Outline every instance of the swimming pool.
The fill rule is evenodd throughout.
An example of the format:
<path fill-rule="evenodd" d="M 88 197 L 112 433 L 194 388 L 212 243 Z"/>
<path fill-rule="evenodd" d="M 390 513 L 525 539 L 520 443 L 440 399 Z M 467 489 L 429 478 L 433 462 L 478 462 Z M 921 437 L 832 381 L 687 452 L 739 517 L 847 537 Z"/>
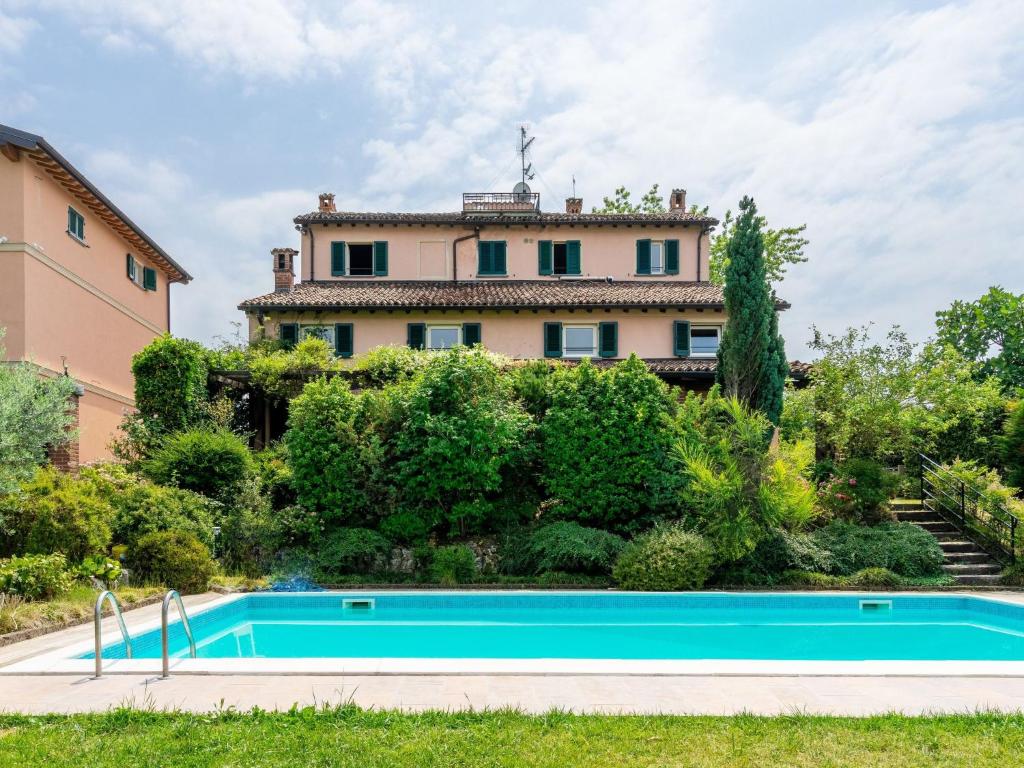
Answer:
<path fill-rule="evenodd" d="M 607 660 L 1024 661 L 1024 605 L 960 595 L 687 593 L 671 594 L 610 593 L 420 593 L 383 593 L 250 594 L 226 601 L 191 616 L 199 659 L 514 659 Z M 157 627 L 132 637 L 135 660 L 160 659 L 160 631 Z M 170 626 L 171 657 L 188 657 L 188 645 L 180 621 Z M 104 645 L 104 659 L 125 658 L 123 641 Z M 93 658 L 86 651 L 76 658 Z"/>

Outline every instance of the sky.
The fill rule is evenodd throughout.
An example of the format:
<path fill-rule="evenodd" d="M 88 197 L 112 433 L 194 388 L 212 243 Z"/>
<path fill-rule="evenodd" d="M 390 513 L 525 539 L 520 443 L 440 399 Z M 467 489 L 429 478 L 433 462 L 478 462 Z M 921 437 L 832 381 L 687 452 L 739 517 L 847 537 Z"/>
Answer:
<path fill-rule="evenodd" d="M 807 224 L 808 262 L 792 268 L 777 292 L 792 304 L 780 323 L 791 359 L 808 359 L 812 324 L 829 334 L 870 323 L 880 332 L 898 323 L 920 342 L 934 332 L 934 313 L 957 299 L 975 299 L 994 284 L 1024 292 L 1024 2 L 1009 0 L 941 2 L 758 0 L 520 3 L 264 0 L 180 0 L 169 4 L 98 0 L 0 0 L 0 122 L 43 135 L 196 278 L 172 290 L 172 332 L 207 342 L 236 336 L 239 300 L 272 291 L 270 248 L 299 245 L 292 218 L 316 208 L 317 192 L 332 191 L 342 210 L 457 211 L 462 191 L 508 191 L 517 179 L 517 126 L 526 122 L 535 138 L 532 155 L 543 209 L 561 210 L 574 178 L 586 211 L 623 184 L 638 198 L 655 182 L 665 192 L 678 186 L 720 218 L 744 195 L 751 194 L 772 227 Z"/>

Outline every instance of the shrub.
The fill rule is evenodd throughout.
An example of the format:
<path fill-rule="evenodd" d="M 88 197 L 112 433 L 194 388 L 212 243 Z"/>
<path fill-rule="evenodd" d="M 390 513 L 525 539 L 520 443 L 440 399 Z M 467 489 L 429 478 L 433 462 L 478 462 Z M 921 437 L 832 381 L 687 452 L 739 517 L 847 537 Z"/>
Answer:
<path fill-rule="evenodd" d="M 550 406 L 551 402 L 550 380 L 555 367 L 547 360 L 531 360 L 515 367 L 508 373 L 514 396 L 522 403 L 525 410 L 535 418 L 542 419 Z"/>
<path fill-rule="evenodd" d="M 790 570 L 785 572 L 781 575 L 780 583 L 793 586 L 801 586 L 825 588 L 844 586 L 844 580 L 839 577 L 817 572 L 811 572 L 799 570 Z"/>
<path fill-rule="evenodd" d="M 255 469 L 265 493 L 269 496 L 270 503 L 274 509 L 281 509 L 296 502 L 296 497 L 292 482 L 292 469 L 288 460 L 287 447 L 282 441 L 252 455 Z"/>
<path fill-rule="evenodd" d="M 233 433 L 223 430 L 192 429 L 170 435 L 144 465 L 145 474 L 159 484 L 173 486 L 196 492 L 227 505 L 231 503 L 240 486 L 253 469 L 253 462 L 247 446 L 243 440 Z"/>
<path fill-rule="evenodd" d="M 68 571 L 66 558 L 61 554 L 29 555 L 0 560 L 0 592 L 16 595 L 29 600 L 46 600 L 58 597 L 69 591 L 74 581 L 74 576 Z"/>
<path fill-rule="evenodd" d="M 1024 562 L 1018 561 L 1006 568 L 1001 574 L 1000 583 L 1004 585 L 1011 586 L 1020 587 L 1024 586 Z"/>
<path fill-rule="evenodd" d="M 1008 418 L 1005 425 L 1005 432 L 1001 444 L 1003 465 L 1005 469 L 1007 483 L 1018 488 L 1024 488 L 1024 399 L 1015 405 Z"/>
<path fill-rule="evenodd" d="M 292 480 L 299 505 L 319 517 L 310 520 L 310 531 L 315 532 L 320 527 L 320 521 L 350 523 L 365 509 L 363 461 L 361 462 L 359 437 L 354 425 L 358 399 L 353 395 L 347 382 L 339 377 L 318 379 L 307 383 L 301 394 L 290 402 L 287 434 L 285 440 L 293 475 Z"/>
<path fill-rule="evenodd" d="M 624 548 L 613 568 L 613 577 L 621 588 L 629 590 L 666 591 L 700 589 L 708 579 L 714 560 L 714 548 L 703 536 L 687 530 L 679 524 L 655 527 L 657 528 L 637 537 Z"/>
<path fill-rule="evenodd" d="M 550 376 L 550 406 L 541 424 L 542 481 L 547 493 L 559 502 L 552 510 L 558 517 L 618 532 L 630 532 L 677 508 L 678 476 L 668 459 L 674 436 L 670 419 L 676 406 L 668 386 L 648 370 L 643 362 L 633 355 L 604 372 L 586 360 L 574 367 L 559 367 Z"/>
<path fill-rule="evenodd" d="M 82 469 L 81 478 L 94 486 L 99 496 L 110 505 L 114 513 L 111 526 L 113 542 L 131 548 L 142 535 L 158 531 L 177 530 L 191 533 L 208 547 L 212 547 L 214 521 L 219 505 L 202 495 L 181 489 L 157 485 L 119 466 L 111 464 Z"/>
<path fill-rule="evenodd" d="M 726 569 L 717 580 L 728 584 L 771 584 L 777 582 L 786 571 L 797 571 L 827 573 L 832 570 L 832 554 L 820 547 L 809 534 L 792 533 L 779 529 L 771 529 L 758 543 L 752 552 Z"/>
<path fill-rule="evenodd" d="M 819 500 L 822 506 L 836 518 L 870 525 L 885 519 L 890 492 L 894 489 L 896 481 L 878 462 L 868 459 L 850 459 L 839 466 L 836 473 L 819 489 Z"/>
<path fill-rule="evenodd" d="M 451 586 L 471 581 L 477 573 L 476 559 L 472 549 L 464 545 L 451 545 L 434 549 L 430 560 L 429 573 L 431 581 L 447 586 Z"/>
<path fill-rule="evenodd" d="M 958 459 L 943 467 L 957 480 L 976 490 L 981 498 L 981 505 L 985 511 L 990 511 L 1003 507 L 1020 517 L 1024 514 L 1024 501 L 1017 498 L 1018 489 L 1004 484 L 998 472 L 971 461 L 963 461 Z M 944 491 L 950 495 L 955 496 L 959 493 L 959 484 L 945 484 Z M 941 487 L 943 481 L 938 481 Z"/>
<path fill-rule="evenodd" d="M 419 544 L 425 541 L 429 532 L 426 524 L 422 517 L 413 512 L 401 511 L 384 518 L 380 524 L 380 531 L 383 536 L 396 544 L 405 545 Z"/>
<path fill-rule="evenodd" d="M 625 543 L 621 537 L 605 531 L 584 527 L 575 522 L 563 521 L 540 527 L 532 536 L 529 543 L 529 550 L 534 569 L 538 573 L 553 571 L 569 573 L 592 574 L 609 574 Z"/>
<path fill-rule="evenodd" d="M 520 463 L 530 421 L 529 417 L 512 398 L 507 381 L 489 355 L 481 349 L 456 348 L 434 354 L 418 376 L 407 384 L 395 385 L 404 398 L 404 420 L 394 442 L 397 454 L 394 481 L 404 495 L 408 507 L 422 507 L 430 525 L 444 521 L 456 532 L 462 534 L 491 526 L 490 514 L 495 508 L 487 502 L 488 495 L 499 491 L 508 472 Z"/>
<path fill-rule="evenodd" d="M 257 477 L 251 475 L 240 489 L 234 503 L 223 510 L 219 518 L 221 530 L 218 540 L 217 554 L 224 567 L 232 572 L 255 578 L 264 574 L 270 565 L 275 554 L 285 543 L 284 533 L 279 523 L 280 517 L 273 511 L 269 498 L 262 491 L 261 483 Z"/>
<path fill-rule="evenodd" d="M 361 374 L 367 386 L 380 388 L 390 384 L 405 381 L 412 378 L 430 358 L 428 353 L 405 346 L 380 346 L 370 350 L 358 357 L 354 369 Z"/>
<path fill-rule="evenodd" d="M 185 430 L 195 425 L 200 419 L 202 405 L 207 401 L 207 384 L 208 372 L 205 350 L 198 343 L 172 337 L 166 334 L 157 338 L 133 357 L 132 368 L 135 384 L 136 407 L 144 419 L 153 423 L 159 432 L 166 433 Z"/>
<path fill-rule="evenodd" d="M 116 559 L 100 556 L 91 556 L 83 561 L 77 569 L 77 574 L 88 580 L 94 579 L 100 582 L 108 589 L 112 589 L 121 576 L 123 571 L 120 562 Z"/>
<path fill-rule="evenodd" d="M 904 522 L 886 523 L 870 527 L 856 525 L 840 521 L 835 521 L 813 533 L 814 541 L 821 547 L 832 553 L 833 565 L 832 572 L 841 575 L 850 575 L 866 568 L 884 568 L 904 577 L 924 577 L 941 575 L 944 558 L 942 549 L 934 537 L 916 525 Z"/>
<path fill-rule="evenodd" d="M 72 562 L 79 562 L 89 555 L 105 553 L 111 542 L 111 524 L 114 512 L 110 505 L 100 496 L 92 483 L 57 471 L 51 468 L 43 468 L 16 493 L 0 496 L 0 527 L 5 535 L 0 536 L 0 555 L 62 553 Z"/>
<path fill-rule="evenodd" d="M 390 543 L 377 532 L 366 528 L 341 528 L 333 531 L 322 540 L 316 548 L 316 559 L 315 576 L 318 581 L 331 582 L 342 576 L 352 574 L 368 574 L 380 569 L 381 562 L 390 550 Z"/>
<path fill-rule="evenodd" d="M 290 375 L 307 371 L 333 371 L 339 369 L 339 362 L 335 359 L 332 348 L 324 339 L 313 336 L 305 336 L 294 348 L 288 349 L 269 347 L 260 348 L 248 359 L 253 384 L 259 387 L 271 398 L 284 399 L 298 395 L 303 390 L 303 377 Z"/>
<path fill-rule="evenodd" d="M 859 570 L 845 580 L 846 586 L 873 589 L 892 589 L 900 587 L 903 583 L 903 579 L 888 569 L 875 567 Z"/>
<path fill-rule="evenodd" d="M 134 575 L 144 581 L 176 589 L 183 594 L 199 593 L 205 591 L 215 570 L 215 566 L 209 551 L 194 535 L 179 531 L 161 531 L 140 536 L 133 551 L 129 555 L 129 563 Z"/>

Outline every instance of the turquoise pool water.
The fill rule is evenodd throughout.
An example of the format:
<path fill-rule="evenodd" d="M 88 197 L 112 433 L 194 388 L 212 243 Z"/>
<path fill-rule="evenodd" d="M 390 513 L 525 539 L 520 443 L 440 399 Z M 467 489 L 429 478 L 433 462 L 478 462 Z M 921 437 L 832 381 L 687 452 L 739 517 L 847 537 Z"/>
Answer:
<path fill-rule="evenodd" d="M 321 657 L 647 659 L 865 660 L 1024 660 L 1024 607 L 962 596 L 728 594 L 526 593 L 478 593 L 364 594 L 321 593 L 292 595 L 254 594 L 192 616 L 199 658 L 298 658 Z M 133 638 L 134 658 L 160 658 L 160 632 L 156 630 Z M 178 621 L 171 624 L 170 643 L 172 656 L 187 656 L 187 642 Z M 124 657 L 121 643 L 104 648 L 104 658 Z M 362 601 L 363 607 L 351 607 L 350 600 Z"/>

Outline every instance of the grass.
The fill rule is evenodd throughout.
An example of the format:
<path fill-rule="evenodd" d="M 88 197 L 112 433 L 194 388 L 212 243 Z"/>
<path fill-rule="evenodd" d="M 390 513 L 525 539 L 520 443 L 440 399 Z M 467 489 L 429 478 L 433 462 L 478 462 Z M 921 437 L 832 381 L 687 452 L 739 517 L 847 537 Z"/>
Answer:
<path fill-rule="evenodd" d="M 533 717 L 510 711 L 406 714 L 361 710 L 352 706 L 329 710 L 298 709 L 285 713 L 237 713 L 230 711 L 206 715 L 119 710 L 97 715 L 27 717 L 0 715 L 0 765 L 61 767 L 122 768 L 127 765 L 190 767 L 207 766 L 389 766 L 558 766 L 618 767 L 629 766 L 837 766 L 883 768 L 930 766 L 1020 766 L 1024 748 L 1024 715 L 984 714 L 911 718 L 892 715 L 859 719 L 803 716 L 757 717 L 579 716 L 556 712 Z"/>
<path fill-rule="evenodd" d="M 0 595 L 0 635 L 21 630 L 41 628 L 58 628 L 92 618 L 98 592 L 89 585 L 75 585 L 63 598 L 47 601 L 26 601 L 7 595 Z M 146 587 L 118 587 L 116 593 L 123 606 L 127 608 L 146 598 L 160 594 L 165 590 L 158 586 Z"/>

